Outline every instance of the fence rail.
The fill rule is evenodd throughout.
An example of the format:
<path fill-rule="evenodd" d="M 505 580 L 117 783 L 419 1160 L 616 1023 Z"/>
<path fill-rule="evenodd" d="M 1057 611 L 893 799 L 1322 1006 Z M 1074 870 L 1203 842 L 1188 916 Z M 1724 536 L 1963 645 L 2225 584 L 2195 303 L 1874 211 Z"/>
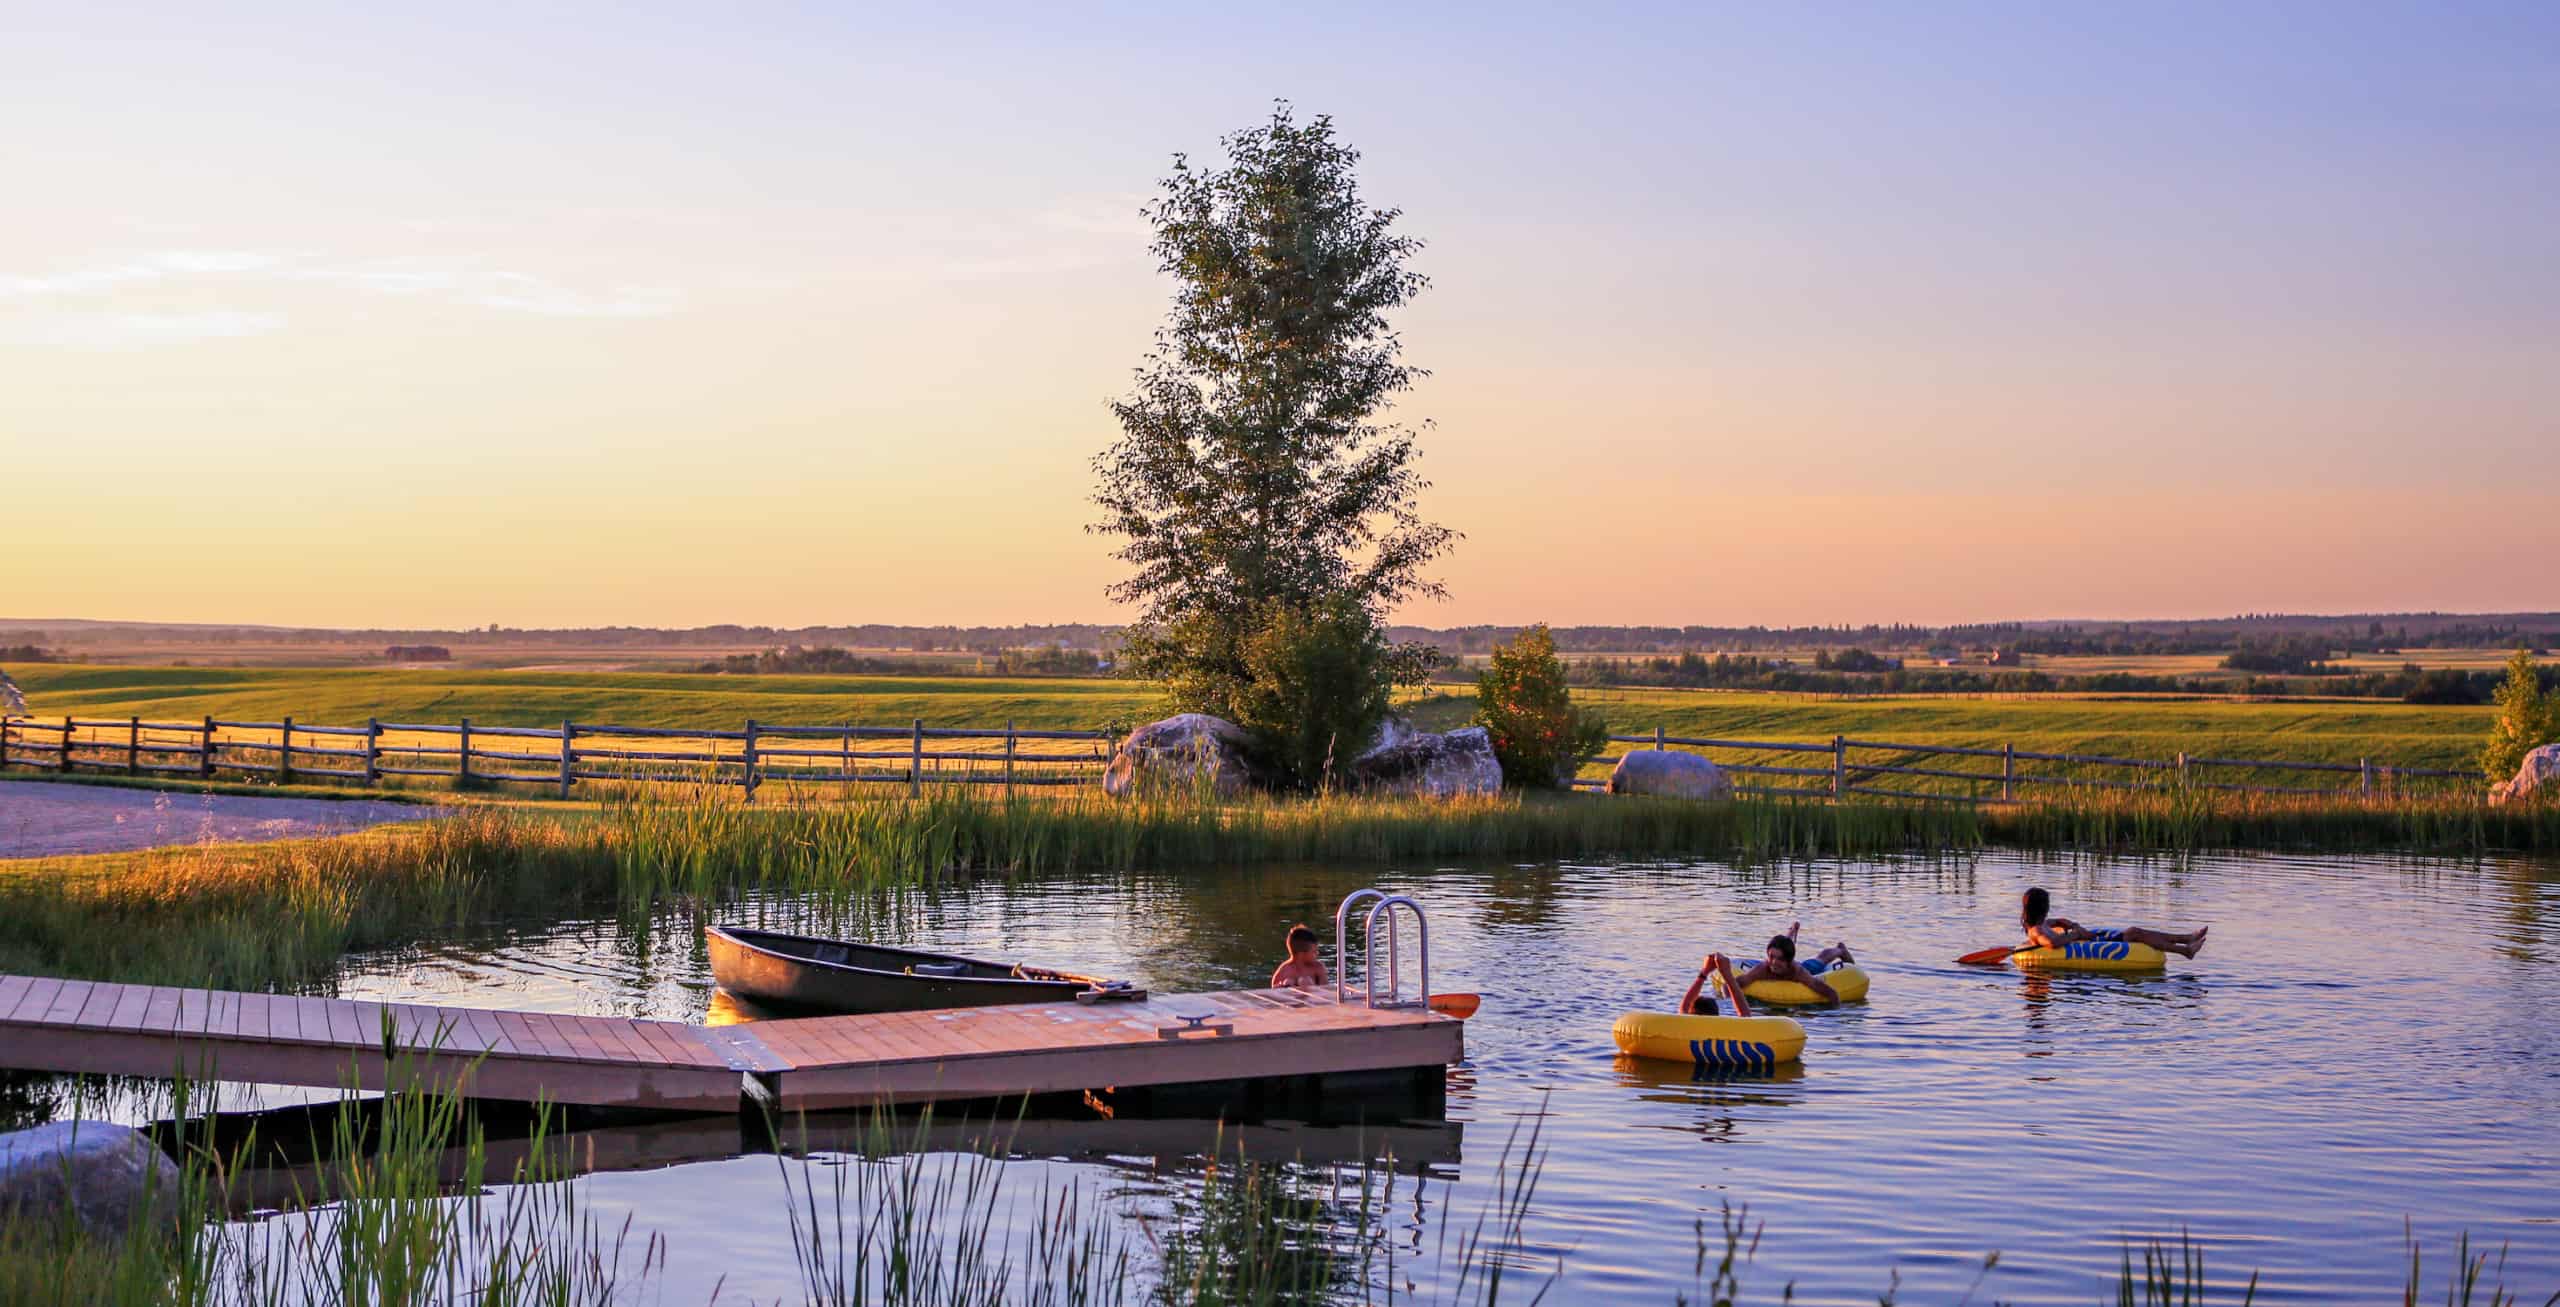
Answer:
<path fill-rule="evenodd" d="M 1723 751 L 1750 755 L 1829 754 L 1829 766 L 1792 766 L 1730 758 L 1714 758 L 1724 771 L 1751 776 L 1768 775 L 1824 778 L 1828 784 L 1784 789 L 1736 785 L 1737 791 L 1834 797 L 1853 795 L 1915 800 L 1981 803 L 2013 802 L 2041 787 L 2136 790 L 2185 785 L 2213 791 L 2370 798 L 2405 792 L 2415 784 L 2477 783 L 2475 771 L 2395 765 L 2365 758 L 2350 762 L 2205 757 L 2183 754 L 2167 759 L 2036 751 L 2005 744 L 1999 747 L 1879 741 L 1836 736 L 1828 742 L 1784 742 L 1672 736 L 1658 729 L 1649 735 L 1610 735 L 1609 744 L 1700 752 Z M 2345 774 L 2356 779 L 2337 786 L 2286 785 L 2203 779 L 2195 774 L 2204 768 Z M 1998 759 L 1999 770 L 1966 770 L 1944 760 Z M 1869 783 L 1885 776 L 1914 779 L 1925 788 L 1887 788 Z M 1606 779 L 1579 776 L 1570 783 L 1581 790 L 1606 788 Z M 1585 765 L 1614 763 L 1626 755 L 1624 750 L 1603 753 Z M 2060 765 L 2031 771 L 2020 771 L 2020 762 Z M 2112 769 L 2134 773 L 2130 778 L 2106 774 Z M 1891 758 L 1860 758 L 1859 754 L 1893 754 Z"/>
<path fill-rule="evenodd" d="M 749 800 L 769 784 L 903 785 L 912 796 L 929 784 L 1052 786 L 1094 783 L 1117 742 L 1107 731 L 987 727 L 869 726 L 856 724 L 780 726 L 748 720 L 738 729 L 655 728 L 563 721 L 557 728 L 369 720 L 361 726 L 203 718 L 190 722 L 68 716 L 49 721 L 23 717 L 0 720 L 0 768 L 210 777 L 222 773 L 377 782 L 387 775 L 546 786 L 566 798 L 581 781 L 737 786 Z M 904 749 L 878 748 L 886 740 L 904 741 Z"/>
<path fill-rule="evenodd" d="M 618 782 L 737 786 L 748 799 L 771 783 L 903 787 L 915 796 L 928 784 L 1056 786 L 1094 783 L 1117 743 L 1109 731 L 908 725 L 780 725 L 747 720 L 737 729 L 644 727 L 564 721 L 557 728 L 368 720 L 362 726 L 201 718 L 193 722 L 67 717 L 0 719 L 0 768 L 210 777 L 227 772 L 291 779 L 309 777 L 377 782 L 387 776 L 548 786 L 565 798 L 581 783 Z M 2189 756 L 2137 758 L 1967 745 L 1878 741 L 1839 736 L 1816 742 L 1673 736 L 1658 728 L 1650 734 L 1609 736 L 1610 745 L 1699 752 L 1742 780 L 1741 793 L 1769 796 L 1983 803 L 2011 802 L 2060 789 L 2142 790 L 2177 785 L 2228 792 L 2370 798 L 2407 792 L 2415 786 L 2478 782 L 2476 772 L 2378 763 Z M 2352 777 L 2338 785 L 2277 784 L 2306 774 Z M 1587 761 L 1586 768 L 1618 762 L 1629 751 L 1617 748 Z M 1585 776 L 1570 782 L 1577 789 L 1605 788 L 1605 779 Z M 2275 777 L 2226 779 L 2233 771 L 2275 773 Z M 1997 761 L 1997 770 L 1962 765 L 1968 760 Z M 1814 784 L 1762 784 L 1761 777 Z"/>

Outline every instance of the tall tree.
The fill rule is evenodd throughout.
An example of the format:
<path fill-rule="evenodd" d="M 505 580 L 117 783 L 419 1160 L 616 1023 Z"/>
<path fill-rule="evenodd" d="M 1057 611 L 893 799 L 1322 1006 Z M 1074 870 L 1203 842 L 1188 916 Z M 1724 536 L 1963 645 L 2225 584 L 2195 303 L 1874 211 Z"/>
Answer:
<path fill-rule="evenodd" d="M 2497 713 L 2480 759 L 2484 775 L 2493 784 L 2503 783 L 2516 775 L 2527 753 L 2544 744 L 2560 742 L 2560 699 L 2543 687 L 2535 659 L 2529 649 L 2515 649 L 2506 666 L 2507 676 L 2494 695 Z"/>
<path fill-rule="evenodd" d="M 1247 642 L 1282 610 L 1303 614 L 1348 601 L 1379 625 L 1394 602 L 1444 592 L 1422 569 L 1451 545 L 1455 533 L 1420 516 L 1415 430 L 1380 419 L 1383 408 L 1425 373 L 1406 364 L 1387 316 L 1428 285 L 1405 265 L 1422 243 L 1393 229 L 1400 211 L 1370 207 L 1356 185 L 1357 152 L 1339 141 L 1327 117 L 1301 123 L 1283 102 L 1265 124 L 1224 137 L 1225 166 L 1197 168 L 1180 155 L 1147 212 L 1160 268 L 1178 281 L 1174 303 L 1130 394 L 1112 406 L 1123 435 L 1095 461 L 1103 518 L 1091 529 L 1124 538 L 1115 555 L 1135 570 L 1108 593 L 1142 606 L 1123 657 L 1131 672 L 1165 681 L 1182 707 L 1229 712 L 1253 678 Z M 1430 664 L 1420 649 L 1385 661 L 1390 674 L 1411 678 Z"/>

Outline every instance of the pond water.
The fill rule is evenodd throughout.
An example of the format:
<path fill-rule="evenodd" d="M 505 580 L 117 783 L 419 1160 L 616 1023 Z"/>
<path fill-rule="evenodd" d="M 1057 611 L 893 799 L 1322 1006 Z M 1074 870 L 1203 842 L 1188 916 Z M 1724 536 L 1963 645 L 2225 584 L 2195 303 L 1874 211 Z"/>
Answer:
<path fill-rule="evenodd" d="M 1169 991 L 1262 984 L 1292 921 L 1327 927 L 1334 904 L 1365 883 L 1416 895 L 1430 910 L 1435 989 L 1486 994 L 1448 1088 L 1452 1129 L 1407 1138 L 1425 1156 L 1420 1192 L 1399 1198 L 1397 1238 L 1427 1251 L 1443 1222 L 1475 1220 L 1513 1128 L 1535 1122 L 1546 1162 L 1529 1223 L 1534 1257 L 1562 1260 L 1561 1301 L 1662 1304 L 1695 1284 L 1693 1223 L 1743 1201 L 1766 1232 L 1745 1277 L 1746 1301 L 1873 1302 L 1898 1275 L 1905 1302 L 1956 1302 L 1999 1252 L 1974 1301 L 2090 1303 L 2107 1291 L 2128 1240 L 2194 1238 L 2218 1282 L 2261 1272 L 2260 1302 L 2395 1299 L 2406 1267 L 2405 1222 L 2441 1271 L 2457 1233 L 2508 1252 L 2508 1283 L 2546 1293 L 2560 1286 L 2560 865 L 2243 856 L 2170 861 L 2053 860 L 1998 853 L 1952 861 L 1775 866 L 1559 865 L 1362 870 L 1298 868 L 966 886 L 882 907 L 864 928 L 883 940 L 1096 970 Z M 703 1021 L 715 1000 L 695 932 L 673 918 L 643 933 L 598 920 L 524 929 L 490 941 L 352 959 L 341 994 Z M 1669 1007 L 1707 947 L 1746 950 L 1799 917 L 1809 943 L 1847 937 L 1876 979 L 1871 1003 L 1803 1017 L 1811 1034 L 1801 1067 L 1772 1076 L 1715 1076 L 1617 1058 L 1608 1029 L 1621 1010 Z M 665 1301 L 795 1298 L 799 1292 L 773 1158 L 746 1156 L 589 1178 L 594 1211 L 670 1235 Z M 2029 883 L 2052 887 L 2060 911 L 2092 924 L 2214 928 L 2204 956 L 2150 978 L 1954 967 L 1956 954 L 2015 939 L 2015 896 Z M 1023 1144 L 1030 1166 L 1082 1172 L 1134 1202 L 1184 1183 L 1120 1156 L 1138 1145 Z M 763 900 L 728 915 L 788 926 L 810 917 L 797 903 Z"/>

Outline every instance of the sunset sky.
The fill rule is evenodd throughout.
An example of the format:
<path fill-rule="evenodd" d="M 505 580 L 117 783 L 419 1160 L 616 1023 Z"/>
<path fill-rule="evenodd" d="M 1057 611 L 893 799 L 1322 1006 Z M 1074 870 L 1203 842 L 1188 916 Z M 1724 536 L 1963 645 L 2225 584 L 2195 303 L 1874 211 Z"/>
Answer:
<path fill-rule="evenodd" d="M 50 5 L 0 0 L 0 494 L 0 615 L 407 626 L 1108 620 L 1109 541 L 1088 535 L 1090 461 L 1167 301 L 1136 211 L 1177 150 L 1204 156 L 1282 97 L 1337 120 L 1373 201 L 1402 208 L 1434 286 L 1400 319 L 1411 360 L 1435 374 L 1398 411 L 1428 421 L 1426 510 L 1467 535 L 1440 570 L 1454 598 L 1399 614 L 1418 622 L 1776 623 L 2560 606 L 2560 6 L 2300 3 L 1226 7 L 744 5 Z"/>

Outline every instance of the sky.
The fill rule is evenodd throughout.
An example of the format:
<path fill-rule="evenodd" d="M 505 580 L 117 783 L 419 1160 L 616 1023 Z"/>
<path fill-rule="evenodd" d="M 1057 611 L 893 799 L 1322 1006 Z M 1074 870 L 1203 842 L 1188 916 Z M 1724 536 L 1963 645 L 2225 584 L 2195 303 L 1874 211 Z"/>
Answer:
<path fill-rule="evenodd" d="M 0 615 L 404 627 L 1112 621 L 1110 540 L 1088 534 L 1093 458 L 1169 300 L 1138 211 L 1178 151 L 1202 158 L 1281 99 L 1336 121 L 1373 203 L 1399 208 L 1433 286 L 1398 318 L 1410 361 L 1431 371 L 1393 416 L 1424 423 L 1425 512 L 1465 534 L 1437 570 L 1451 597 L 1402 609 L 1403 621 L 1739 624 L 2560 608 L 2560 6 L 2319 3 L 1141 6 L 0 4 Z"/>

